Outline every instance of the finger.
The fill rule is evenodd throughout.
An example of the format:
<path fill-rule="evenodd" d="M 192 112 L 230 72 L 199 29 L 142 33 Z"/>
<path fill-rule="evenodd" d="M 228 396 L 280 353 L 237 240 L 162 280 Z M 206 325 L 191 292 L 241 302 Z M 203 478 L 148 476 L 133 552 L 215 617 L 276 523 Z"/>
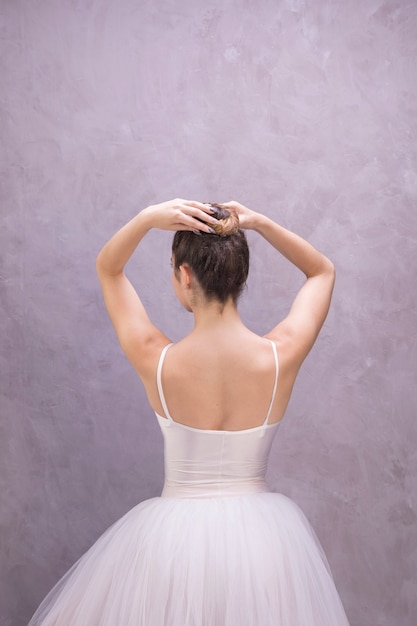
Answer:
<path fill-rule="evenodd" d="M 209 224 L 214 224 L 218 222 L 211 214 L 209 207 L 205 207 L 205 212 L 204 210 L 194 206 L 190 203 L 186 205 L 184 204 L 181 208 L 185 215 L 188 215 L 194 218 L 197 218 Z"/>
<path fill-rule="evenodd" d="M 200 221 L 200 219 L 196 219 L 191 215 L 187 215 L 186 213 L 182 213 L 181 217 L 177 221 L 175 225 L 178 230 L 186 230 L 199 231 L 212 234 L 215 232 L 206 221 Z M 203 214 L 208 220 L 210 216 Z M 197 216 L 200 218 L 200 215 Z"/>
<path fill-rule="evenodd" d="M 213 211 L 210 205 L 211 204 L 207 204 L 196 201 L 184 201 L 184 205 L 193 207 L 197 208 L 206 213 L 209 214 Z"/>

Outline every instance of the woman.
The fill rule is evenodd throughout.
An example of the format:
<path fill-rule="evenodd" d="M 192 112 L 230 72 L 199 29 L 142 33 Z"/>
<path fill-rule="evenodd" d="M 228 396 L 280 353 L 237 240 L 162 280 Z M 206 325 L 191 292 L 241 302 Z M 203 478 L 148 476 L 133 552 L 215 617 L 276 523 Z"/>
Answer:
<path fill-rule="evenodd" d="M 122 348 L 142 380 L 163 433 L 165 445 L 165 483 L 162 496 L 140 503 L 106 532 L 57 585 L 38 610 L 30 624 L 82 626 L 344 626 L 348 623 L 319 543 L 299 508 L 285 496 L 269 492 L 264 480 L 268 454 L 279 423 L 284 415 L 299 368 L 315 341 L 328 312 L 335 277 L 333 264 L 303 239 L 237 202 L 212 205 L 178 199 L 145 208 L 108 241 L 97 257 L 97 269 L 106 305 Z M 262 338 L 254 334 L 241 322 L 236 303 L 247 279 L 249 256 L 245 229 L 255 230 L 305 274 L 306 280 L 295 299 L 287 317 Z M 123 271 L 126 263 L 146 233 L 153 228 L 176 231 L 172 245 L 173 284 L 178 299 L 195 317 L 194 331 L 176 344 L 152 324 L 137 294 Z"/>

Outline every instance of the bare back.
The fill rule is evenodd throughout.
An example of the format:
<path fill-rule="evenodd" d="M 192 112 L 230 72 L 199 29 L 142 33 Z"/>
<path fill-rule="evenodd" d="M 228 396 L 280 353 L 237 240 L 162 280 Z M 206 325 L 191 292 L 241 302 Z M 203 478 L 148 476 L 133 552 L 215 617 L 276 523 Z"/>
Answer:
<path fill-rule="evenodd" d="M 162 379 L 165 397 L 170 415 L 176 421 L 190 427 L 212 430 L 240 430 L 260 426 L 263 422 L 268 410 L 274 385 L 276 369 L 274 356 L 270 340 L 258 336 L 242 326 L 235 332 L 218 336 L 214 333 L 192 333 L 177 344 L 172 345 L 168 351 L 163 366 Z M 278 352 L 279 370 L 277 391 L 268 423 L 275 423 L 282 418 L 289 400 L 293 382 L 289 383 L 285 362 L 281 364 Z M 156 386 L 156 374 L 152 380 L 144 381 L 151 405 L 158 414 L 164 415 Z"/>

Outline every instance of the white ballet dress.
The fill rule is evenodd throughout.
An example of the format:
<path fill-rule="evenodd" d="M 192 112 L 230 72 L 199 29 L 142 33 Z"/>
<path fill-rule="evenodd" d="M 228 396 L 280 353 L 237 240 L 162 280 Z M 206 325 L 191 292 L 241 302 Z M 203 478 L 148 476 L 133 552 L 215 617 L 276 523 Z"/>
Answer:
<path fill-rule="evenodd" d="M 158 364 L 157 383 L 165 417 L 155 414 L 163 433 L 165 453 L 165 482 L 161 496 L 141 502 L 110 527 L 64 576 L 43 601 L 28 626 L 348 626 L 348 621 L 333 581 L 325 555 L 311 527 L 300 509 L 286 496 L 268 491 L 265 479 L 268 456 L 279 424 L 268 424 L 277 385 L 278 365 L 275 344 L 271 341 L 276 365 L 275 383 L 268 413 L 262 426 L 236 431 L 203 430 L 181 424 L 172 419 L 165 400 L 161 380 L 163 362 L 169 345 L 164 348 Z"/>

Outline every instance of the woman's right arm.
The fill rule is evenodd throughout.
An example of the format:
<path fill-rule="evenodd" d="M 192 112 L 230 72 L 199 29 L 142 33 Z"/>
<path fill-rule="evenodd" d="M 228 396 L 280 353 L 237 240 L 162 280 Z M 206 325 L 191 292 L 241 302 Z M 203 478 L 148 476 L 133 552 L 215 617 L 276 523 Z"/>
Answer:
<path fill-rule="evenodd" d="M 150 320 L 138 294 L 125 274 L 125 265 L 146 234 L 153 228 L 172 231 L 181 230 L 202 230 L 210 233 L 209 224 L 217 221 L 211 217 L 209 208 L 201 203 L 179 199 L 173 200 L 150 206 L 140 212 L 116 233 L 111 238 L 103 247 L 97 256 L 96 267 L 107 310 L 123 350 L 139 374 L 144 377 L 150 369 L 152 373 L 156 361 L 163 346 L 169 343 L 169 339 Z"/>
<path fill-rule="evenodd" d="M 250 229 L 256 231 L 268 241 L 273 247 L 305 274 L 306 280 L 296 296 L 286 318 L 271 330 L 267 336 L 275 341 L 294 368 L 298 370 L 314 343 L 326 318 L 329 309 L 335 278 L 335 269 L 333 264 L 330 260 L 301 237 L 279 225 L 269 218 L 253 211 L 236 202 L 227 203 L 235 207 L 239 215 L 240 226 L 245 229 Z"/>

